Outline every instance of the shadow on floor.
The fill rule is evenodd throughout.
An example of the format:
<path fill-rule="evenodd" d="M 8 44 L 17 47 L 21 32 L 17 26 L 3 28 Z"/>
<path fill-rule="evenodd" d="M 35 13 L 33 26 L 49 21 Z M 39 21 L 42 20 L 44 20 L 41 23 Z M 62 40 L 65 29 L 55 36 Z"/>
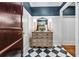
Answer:
<path fill-rule="evenodd" d="M 6 54 L 4 57 L 21 57 L 21 50 L 16 50 L 18 51 L 12 51 Z"/>

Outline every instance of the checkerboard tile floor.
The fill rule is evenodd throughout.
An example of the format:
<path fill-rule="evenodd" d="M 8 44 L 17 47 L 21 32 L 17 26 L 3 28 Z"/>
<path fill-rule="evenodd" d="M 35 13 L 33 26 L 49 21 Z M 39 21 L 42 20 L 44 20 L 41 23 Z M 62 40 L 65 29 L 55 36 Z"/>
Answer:
<path fill-rule="evenodd" d="M 72 57 L 72 55 L 67 52 L 63 47 L 59 46 L 55 46 L 52 48 L 29 48 L 28 50 L 28 54 L 27 52 L 26 57 Z"/>

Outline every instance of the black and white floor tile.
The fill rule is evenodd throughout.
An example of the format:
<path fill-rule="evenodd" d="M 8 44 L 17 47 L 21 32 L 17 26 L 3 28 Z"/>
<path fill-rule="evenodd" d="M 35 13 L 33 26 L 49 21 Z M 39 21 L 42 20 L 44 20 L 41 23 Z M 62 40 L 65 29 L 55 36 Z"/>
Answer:
<path fill-rule="evenodd" d="M 52 48 L 29 48 L 27 53 L 26 56 L 27 57 L 72 57 L 72 55 L 67 52 L 63 47 L 59 46 L 55 46 Z"/>

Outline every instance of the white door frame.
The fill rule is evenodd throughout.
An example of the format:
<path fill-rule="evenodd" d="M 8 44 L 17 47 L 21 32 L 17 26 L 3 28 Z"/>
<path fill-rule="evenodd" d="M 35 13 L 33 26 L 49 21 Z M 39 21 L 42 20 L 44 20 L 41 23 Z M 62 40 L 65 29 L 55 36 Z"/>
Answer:
<path fill-rule="evenodd" d="M 63 18 L 63 11 L 74 2 L 67 2 L 60 10 L 60 17 L 61 21 L 60 19 L 61 23 L 61 33 L 62 33 L 61 37 L 60 44 L 63 45 L 63 41 L 64 37 L 63 34 L 64 34 L 62 26 L 63 28 L 64 24 L 63 21 L 64 23 Z"/>
<path fill-rule="evenodd" d="M 79 39 L 78 34 L 79 36 L 78 29 L 78 22 L 79 16 L 78 18 L 79 14 L 77 13 L 79 13 L 78 9 L 79 11 L 79 3 L 75 2 L 75 12 L 76 10 L 75 15 L 75 45 L 76 49 L 75 47 L 76 52 L 75 53 L 76 57 L 79 57 Z"/>

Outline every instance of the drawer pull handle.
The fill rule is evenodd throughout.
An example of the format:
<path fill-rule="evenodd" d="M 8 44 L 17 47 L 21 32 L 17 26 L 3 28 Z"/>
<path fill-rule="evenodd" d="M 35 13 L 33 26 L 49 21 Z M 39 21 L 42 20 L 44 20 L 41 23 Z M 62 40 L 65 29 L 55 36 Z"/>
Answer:
<path fill-rule="evenodd" d="M 36 38 L 38 38 L 37 36 Z"/>
<path fill-rule="evenodd" d="M 48 38 L 47 36 L 46 38 Z"/>
<path fill-rule="evenodd" d="M 41 38 L 43 38 L 42 36 Z"/>

